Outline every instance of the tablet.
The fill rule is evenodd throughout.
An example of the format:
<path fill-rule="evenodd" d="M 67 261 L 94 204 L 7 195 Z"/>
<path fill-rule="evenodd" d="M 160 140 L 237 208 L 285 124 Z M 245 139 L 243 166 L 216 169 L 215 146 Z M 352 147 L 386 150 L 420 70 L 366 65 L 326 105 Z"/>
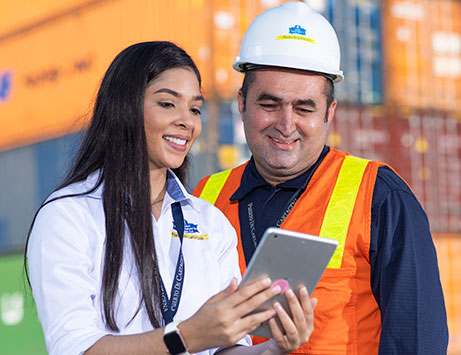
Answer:
<path fill-rule="evenodd" d="M 273 282 L 285 279 L 296 294 L 299 285 L 305 285 L 310 295 L 311 295 L 329 262 L 338 244 L 336 240 L 278 228 L 270 227 L 265 232 L 256 250 L 249 263 L 246 271 L 243 276 L 242 285 L 263 276 L 269 276 Z M 254 312 L 269 308 L 277 301 L 281 304 L 284 309 L 292 316 L 284 294 L 276 296 L 257 308 Z M 269 326 L 266 322 L 249 334 L 266 337 L 272 337 Z"/>

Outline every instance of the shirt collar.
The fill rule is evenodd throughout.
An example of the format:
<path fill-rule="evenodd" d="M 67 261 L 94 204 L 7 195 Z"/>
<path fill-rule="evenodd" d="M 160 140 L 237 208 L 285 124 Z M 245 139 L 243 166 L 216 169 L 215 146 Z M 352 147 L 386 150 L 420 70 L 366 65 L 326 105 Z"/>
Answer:
<path fill-rule="evenodd" d="M 183 202 L 190 205 L 192 208 L 196 209 L 195 203 L 194 205 L 191 200 L 191 195 L 187 191 L 185 187 L 171 169 L 168 169 L 167 173 L 166 190 L 164 205 L 169 205 L 175 202 Z"/>
<path fill-rule="evenodd" d="M 85 181 L 83 183 L 84 186 L 86 191 L 89 191 L 95 187 L 99 181 L 100 177 L 100 171 L 98 170 L 89 175 Z M 104 185 L 103 181 L 95 190 L 88 194 L 87 195 L 87 196 L 95 198 L 100 199 L 102 198 L 103 188 L 103 183 Z"/>
<path fill-rule="evenodd" d="M 240 200 L 257 188 L 265 186 L 272 188 L 272 185 L 265 181 L 263 177 L 257 171 L 253 157 L 251 157 L 250 161 L 243 173 L 240 186 L 231 197 L 230 200 Z M 330 150 L 325 144 L 319 157 L 312 167 L 308 169 L 305 173 L 297 177 L 277 185 L 280 189 L 305 189 L 313 173 L 329 151 Z"/>

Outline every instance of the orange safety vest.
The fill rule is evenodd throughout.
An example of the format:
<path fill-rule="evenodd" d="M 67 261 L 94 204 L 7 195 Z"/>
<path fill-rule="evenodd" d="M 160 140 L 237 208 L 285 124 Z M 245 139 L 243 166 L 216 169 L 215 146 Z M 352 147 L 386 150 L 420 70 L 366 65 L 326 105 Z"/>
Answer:
<path fill-rule="evenodd" d="M 313 294 L 319 300 L 315 310 L 314 329 L 308 342 L 293 353 L 302 354 L 377 354 L 381 328 L 381 314 L 371 288 L 369 251 L 370 245 L 371 205 L 378 167 L 385 164 L 355 157 L 330 147 L 330 151 L 325 157 L 314 173 L 305 190 L 281 225 L 282 228 L 335 239 L 340 243 Z M 227 216 L 239 235 L 238 246 L 239 262 L 242 275 L 246 268 L 240 233 L 240 225 L 238 215 L 238 201 L 228 200 L 239 186 L 247 162 L 241 166 L 212 175 L 201 180 L 192 193 L 214 204 Z M 254 344 L 268 339 L 253 337 Z"/>

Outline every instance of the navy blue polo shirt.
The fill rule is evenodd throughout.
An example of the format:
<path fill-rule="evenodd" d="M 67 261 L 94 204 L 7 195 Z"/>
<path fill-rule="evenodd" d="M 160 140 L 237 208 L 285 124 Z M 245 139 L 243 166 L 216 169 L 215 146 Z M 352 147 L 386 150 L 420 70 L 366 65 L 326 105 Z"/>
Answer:
<path fill-rule="evenodd" d="M 388 167 L 379 167 L 373 194 L 371 215 L 370 248 L 369 254 L 371 267 L 370 283 L 374 295 L 381 311 L 382 327 L 379 354 L 445 354 L 448 343 L 448 333 L 446 313 L 439 275 L 436 254 L 431 235 L 428 219 L 417 199 L 404 181 Z M 295 201 L 305 189 L 317 167 L 328 153 L 329 149 L 326 145 L 316 163 L 305 173 L 293 179 L 275 186 L 270 185 L 264 180 L 256 169 L 253 157 L 245 169 L 240 186 L 232 196 L 230 200 L 238 200 L 242 244 L 247 264 L 267 227 L 279 225 L 291 207 L 296 208 Z"/>

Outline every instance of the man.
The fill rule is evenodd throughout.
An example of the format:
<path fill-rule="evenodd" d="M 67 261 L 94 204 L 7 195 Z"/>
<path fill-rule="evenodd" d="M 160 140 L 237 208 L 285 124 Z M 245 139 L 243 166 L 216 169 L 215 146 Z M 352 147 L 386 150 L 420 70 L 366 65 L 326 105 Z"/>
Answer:
<path fill-rule="evenodd" d="M 426 215 L 407 184 L 388 165 L 358 158 L 325 145 L 329 124 L 333 118 L 337 103 L 333 96 L 333 83 L 344 79 L 339 67 L 340 53 L 336 35 L 329 22 L 302 2 L 286 2 L 258 16 L 248 29 L 233 68 L 246 74 L 237 98 L 244 126 L 247 142 L 252 154 L 250 161 L 236 168 L 204 178 L 196 187 L 194 194 L 211 201 L 225 213 L 240 236 L 239 246 L 240 264 L 243 273 L 266 227 L 275 226 L 336 239 L 339 246 L 313 294 L 319 300 L 315 312 L 315 328 L 308 342 L 295 352 L 307 354 L 446 354 L 448 339 L 446 315 L 435 252 Z"/>

